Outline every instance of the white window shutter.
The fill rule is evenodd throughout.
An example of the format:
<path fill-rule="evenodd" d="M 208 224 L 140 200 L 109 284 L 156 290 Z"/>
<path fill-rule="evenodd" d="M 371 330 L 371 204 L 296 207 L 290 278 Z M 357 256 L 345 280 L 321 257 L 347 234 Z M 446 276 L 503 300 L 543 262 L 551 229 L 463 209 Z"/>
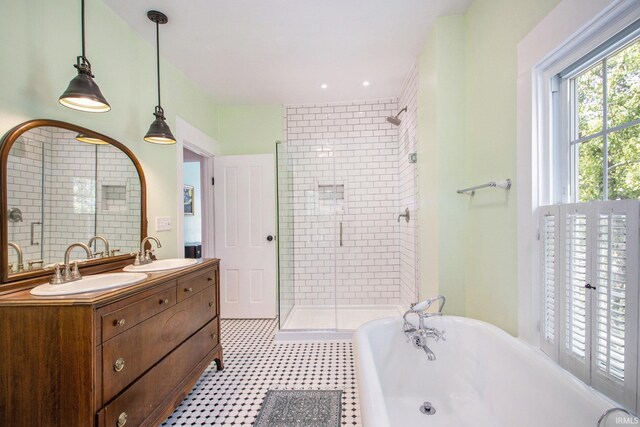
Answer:
<path fill-rule="evenodd" d="M 640 302 L 639 287 L 640 204 L 639 200 L 617 200 L 553 206 L 540 208 L 539 222 L 540 228 L 541 334 L 541 349 L 553 358 L 556 352 L 560 365 L 587 383 L 635 413 L 640 408 L 640 394 L 637 389 L 640 384 L 640 373 L 638 367 L 639 306 Z"/>
<path fill-rule="evenodd" d="M 584 286 L 591 281 L 588 261 L 593 245 L 591 226 L 593 215 L 593 207 L 588 204 L 569 204 L 561 206 L 561 251 L 564 259 L 563 266 L 563 290 L 561 294 L 560 326 L 562 341 L 559 351 L 559 357 L 561 365 L 588 384 L 590 383 L 590 352 L 591 330 L 590 295 Z"/>
<path fill-rule="evenodd" d="M 588 290 L 592 295 L 592 364 L 591 385 L 628 408 L 635 409 L 636 405 L 637 369 L 638 295 L 638 223 L 639 213 L 637 200 L 597 202 L 596 233 L 596 249 L 592 255 L 592 272 L 594 289 Z"/>
<path fill-rule="evenodd" d="M 540 316 L 541 348 L 551 359 L 558 360 L 558 330 L 559 294 L 560 290 L 559 273 L 560 254 L 559 250 L 560 234 L 559 206 L 549 206 L 540 209 L 539 216 L 540 279 L 541 283 L 541 312 Z"/>

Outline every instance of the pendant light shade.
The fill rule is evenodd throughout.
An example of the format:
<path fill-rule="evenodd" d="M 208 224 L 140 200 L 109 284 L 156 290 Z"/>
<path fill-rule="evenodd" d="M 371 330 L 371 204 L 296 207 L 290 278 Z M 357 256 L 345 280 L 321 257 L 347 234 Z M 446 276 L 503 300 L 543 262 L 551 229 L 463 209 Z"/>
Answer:
<path fill-rule="evenodd" d="M 160 106 L 156 106 L 156 110 L 154 114 L 156 118 L 152 123 L 147 133 L 144 138 L 145 141 L 158 144 L 175 144 L 176 141 L 168 125 L 165 120 L 164 113 Z"/>
<path fill-rule="evenodd" d="M 78 133 L 75 138 L 77 141 L 90 144 L 99 145 L 105 145 L 109 144 L 109 143 L 99 138 L 92 136 L 87 135 L 83 133 Z"/>
<path fill-rule="evenodd" d="M 73 65 L 77 69 L 78 75 L 72 79 L 66 90 L 59 98 L 59 102 L 66 107 L 87 112 L 106 112 L 112 109 L 102 94 L 98 86 L 94 81 L 90 63 L 86 57 L 85 52 L 84 5 L 84 0 L 81 0 L 82 55 L 77 57 L 76 64 Z"/>
<path fill-rule="evenodd" d="M 144 138 L 145 141 L 152 143 L 169 145 L 170 144 L 175 144 L 176 141 L 166 121 L 163 108 L 161 107 L 160 84 L 160 72 L 159 39 L 159 24 L 164 24 L 168 22 L 167 16 L 160 12 L 151 10 L 147 12 L 147 17 L 156 24 L 157 80 L 158 104 L 155 108 L 154 116 L 156 117 Z"/>

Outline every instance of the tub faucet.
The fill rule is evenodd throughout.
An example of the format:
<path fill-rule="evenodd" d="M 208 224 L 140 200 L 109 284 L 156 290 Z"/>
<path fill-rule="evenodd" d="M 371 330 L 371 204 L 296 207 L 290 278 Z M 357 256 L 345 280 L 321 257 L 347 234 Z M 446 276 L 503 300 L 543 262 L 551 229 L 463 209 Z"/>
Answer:
<path fill-rule="evenodd" d="M 429 361 L 435 361 L 436 359 L 436 357 L 432 350 L 426 345 L 426 342 L 422 347 L 426 354 Z"/>
<path fill-rule="evenodd" d="M 13 242 L 8 242 L 8 246 L 13 248 L 16 251 L 18 260 L 17 261 L 17 271 L 15 272 L 20 272 L 24 270 L 23 256 L 23 252 L 21 248 L 17 243 Z"/>
<path fill-rule="evenodd" d="M 144 265 L 152 262 L 152 258 L 151 256 L 153 250 L 145 250 L 145 244 L 150 240 L 154 240 L 158 248 L 161 248 L 162 246 L 159 240 L 155 237 L 151 236 L 146 236 L 141 242 L 140 247 L 140 251 L 136 255 L 134 262 L 134 266 Z"/>
<path fill-rule="evenodd" d="M 438 296 L 414 305 L 403 315 L 404 324 L 403 327 L 403 332 L 416 348 L 422 348 L 430 361 L 436 360 L 436 356 L 427 345 L 427 338 L 432 338 L 436 341 L 442 340 L 446 341 L 444 335 L 445 331 L 441 331 L 435 328 L 427 327 L 424 322 L 425 319 L 436 316 L 442 316 L 442 310 L 446 301 L 445 296 L 439 295 Z M 409 314 L 415 314 L 419 317 L 418 329 L 406 319 Z M 438 312 L 430 313 L 426 312 L 435 301 L 440 301 Z"/>
<path fill-rule="evenodd" d="M 90 239 L 87 245 L 90 247 L 93 245 L 96 240 L 100 240 L 103 242 L 104 246 L 103 257 L 109 257 L 110 251 L 110 247 L 108 239 L 102 236 L 98 235 L 96 235 Z M 96 255 L 96 253 L 93 254 Z"/>

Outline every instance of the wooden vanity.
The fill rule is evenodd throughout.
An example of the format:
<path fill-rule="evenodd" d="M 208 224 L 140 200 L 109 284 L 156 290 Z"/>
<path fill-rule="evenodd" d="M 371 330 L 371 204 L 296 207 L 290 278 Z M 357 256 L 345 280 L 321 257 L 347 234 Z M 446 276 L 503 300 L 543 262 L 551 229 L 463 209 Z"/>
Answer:
<path fill-rule="evenodd" d="M 219 259 L 201 261 L 190 267 L 162 272 L 148 273 L 148 280 L 120 289 L 95 293 L 43 298 L 31 296 L 27 288 L 0 296 L 0 426 L 82 426 L 113 427 L 158 425 L 179 405 L 211 362 L 215 361 L 219 370 L 223 368 L 222 348 L 220 344 L 219 299 Z"/>

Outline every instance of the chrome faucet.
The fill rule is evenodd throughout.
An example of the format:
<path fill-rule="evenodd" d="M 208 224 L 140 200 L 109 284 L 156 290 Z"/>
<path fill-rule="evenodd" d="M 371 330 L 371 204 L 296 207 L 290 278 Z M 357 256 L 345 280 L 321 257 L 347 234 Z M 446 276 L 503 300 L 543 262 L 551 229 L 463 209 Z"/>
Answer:
<path fill-rule="evenodd" d="M 148 241 L 151 240 L 155 241 L 157 248 L 161 248 L 162 246 L 159 240 L 155 237 L 151 236 L 146 236 L 141 242 L 140 247 L 140 251 L 136 255 L 134 262 L 134 266 L 144 265 L 152 262 L 152 257 L 153 249 L 145 250 L 145 246 Z"/>
<path fill-rule="evenodd" d="M 96 240 L 100 240 L 103 242 L 104 246 L 103 257 L 109 257 L 110 253 L 110 247 L 108 239 L 102 236 L 98 235 L 96 235 L 90 239 L 87 245 L 90 247 L 94 244 Z M 96 255 L 96 253 L 93 254 Z"/>
<path fill-rule="evenodd" d="M 442 311 L 446 301 L 445 296 L 439 295 L 438 296 L 414 305 L 403 315 L 404 324 L 403 327 L 403 332 L 416 348 L 422 348 L 427 355 L 428 360 L 433 361 L 436 357 L 432 350 L 427 345 L 427 338 L 432 338 L 436 341 L 442 340 L 446 341 L 444 335 L 445 331 L 441 331 L 435 328 L 427 327 L 424 322 L 427 318 L 438 316 L 442 316 Z M 419 317 L 418 329 L 406 319 L 409 314 L 415 314 Z M 427 311 L 435 301 L 441 301 L 437 312 L 427 313 Z"/>
<path fill-rule="evenodd" d="M 73 262 L 73 266 L 70 265 L 70 260 L 69 260 L 72 250 L 77 247 L 84 249 L 87 255 L 87 259 L 91 259 L 93 255 L 91 249 L 85 244 L 81 242 L 73 243 L 66 249 L 64 259 L 64 270 L 61 276 L 58 263 L 55 267 L 56 271 L 50 283 L 54 284 L 58 284 L 83 279 L 79 272 L 77 260 Z"/>
<path fill-rule="evenodd" d="M 23 257 L 23 252 L 21 248 L 17 243 L 13 242 L 8 242 L 8 246 L 13 248 L 16 251 L 18 260 L 17 261 L 17 272 L 24 270 Z"/>

